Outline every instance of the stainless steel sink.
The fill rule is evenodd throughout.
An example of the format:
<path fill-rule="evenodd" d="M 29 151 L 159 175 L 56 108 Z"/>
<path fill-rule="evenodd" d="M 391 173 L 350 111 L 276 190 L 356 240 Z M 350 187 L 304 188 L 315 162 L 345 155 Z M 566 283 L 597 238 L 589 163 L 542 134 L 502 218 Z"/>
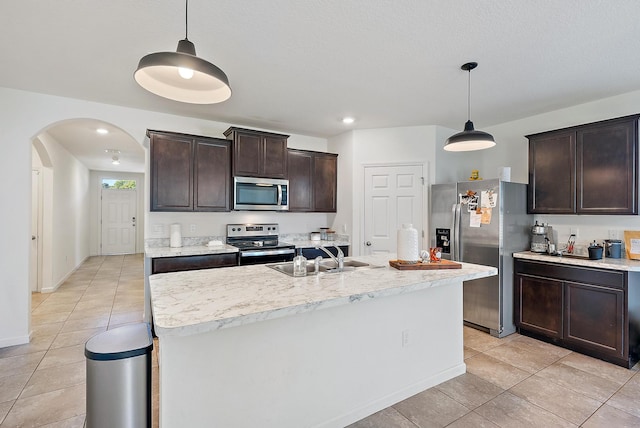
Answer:
<path fill-rule="evenodd" d="M 313 260 L 307 262 L 307 275 L 309 276 L 326 273 L 337 273 L 341 272 L 337 268 L 337 264 L 332 260 L 325 260 L 320 262 L 318 271 L 316 274 L 314 262 Z M 344 265 L 343 272 L 354 271 L 354 270 L 372 268 L 378 268 L 382 267 L 354 260 L 345 260 Z M 266 266 L 277 271 L 293 277 L 293 262 L 282 262 L 284 263 L 268 264 Z"/>

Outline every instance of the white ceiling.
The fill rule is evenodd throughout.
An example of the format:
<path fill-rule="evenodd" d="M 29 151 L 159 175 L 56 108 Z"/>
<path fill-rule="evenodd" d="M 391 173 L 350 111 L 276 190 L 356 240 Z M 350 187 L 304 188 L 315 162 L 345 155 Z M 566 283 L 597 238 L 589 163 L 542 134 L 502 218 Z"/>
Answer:
<path fill-rule="evenodd" d="M 336 135 L 348 129 L 424 125 L 439 125 L 461 130 L 467 117 L 467 74 L 458 68 L 467 61 L 480 62 L 471 75 L 471 117 L 477 129 L 589 101 L 640 89 L 639 36 L 640 0 L 534 0 L 520 1 L 452 0 L 191 0 L 189 7 L 189 39 L 194 42 L 199 56 L 217 65 L 227 73 L 233 90 L 232 99 L 217 105 L 190 105 L 162 99 L 138 87 L 132 76 L 140 58 L 150 52 L 173 51 L 184 36 L 184 0 L 101 0 L 65 1 L 15 0 L 0 2 L 0 36 L 3 42 L 0 86 L 64 96 L 280 131 L 325 137 Z M 347 114 L 356 117 L 355 124 L 347 126 L 339 120 Z"/>

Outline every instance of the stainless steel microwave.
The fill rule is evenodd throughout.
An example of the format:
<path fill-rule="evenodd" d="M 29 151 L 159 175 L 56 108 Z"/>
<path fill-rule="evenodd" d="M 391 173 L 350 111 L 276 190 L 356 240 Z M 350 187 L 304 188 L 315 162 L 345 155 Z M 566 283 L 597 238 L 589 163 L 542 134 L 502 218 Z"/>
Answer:
<path fill-rule="evenodd" d="M 259 178 L 249 177 L 234 177 L 233 206 L 234 210 L 282 211 L 287 211 L 289 207 L 288 199 L 289 181 L 284 179 Z"/>

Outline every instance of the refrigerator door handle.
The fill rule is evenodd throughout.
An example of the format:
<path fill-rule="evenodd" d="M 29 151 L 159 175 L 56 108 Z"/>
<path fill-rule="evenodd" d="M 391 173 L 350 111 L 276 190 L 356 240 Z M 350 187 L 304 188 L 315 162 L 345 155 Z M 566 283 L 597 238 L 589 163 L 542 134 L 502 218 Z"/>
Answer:
<path fill-rule="evenodd" d="M 450 243 L 451 247 L 451 261 L 459 261 L 459 224 L 460 208 L 460 204 L 452 204 L 452 216 L 451 235 L 451 239 Z"/>

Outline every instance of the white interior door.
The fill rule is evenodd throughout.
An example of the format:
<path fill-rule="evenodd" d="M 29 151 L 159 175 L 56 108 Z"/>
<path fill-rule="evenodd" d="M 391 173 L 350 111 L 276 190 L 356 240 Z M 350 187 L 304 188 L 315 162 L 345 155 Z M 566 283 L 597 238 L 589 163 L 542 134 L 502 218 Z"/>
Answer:
<path fill-rule="evenodd" d="M 38 170 L 32 170 L 32 190 L 31 227 L 31 236 L 30 259 L 30 291 L 39 291 L 39 278 L 40 274 L 39 253 L 38 249 L 40 237 L 39 222 L 39 215 L 41 207 L 40 200 L 40 183 L 40 176 Z"/>
<path fill-rule="evenodd" d="M 365 167 L 364 240 L 363 254 L 386 253 L 395 253 L 397 249 L 397 231 L 403 223 L 410 223 L 418 230 L 419 234 L 423 234 L 423 167 L 419 165 L 408 165 L 404 166 L 377 166 Z"/>
<path fill-rule="evenodd" d="M 103 255 L 116 254 L 128 254 L 135 253 L 136 249 L 136 226 L 137 220 L 136 216 L 137 198 L 136 191 L 128 189 L 102 189 L 102 217 L 101 252 Z"/>

